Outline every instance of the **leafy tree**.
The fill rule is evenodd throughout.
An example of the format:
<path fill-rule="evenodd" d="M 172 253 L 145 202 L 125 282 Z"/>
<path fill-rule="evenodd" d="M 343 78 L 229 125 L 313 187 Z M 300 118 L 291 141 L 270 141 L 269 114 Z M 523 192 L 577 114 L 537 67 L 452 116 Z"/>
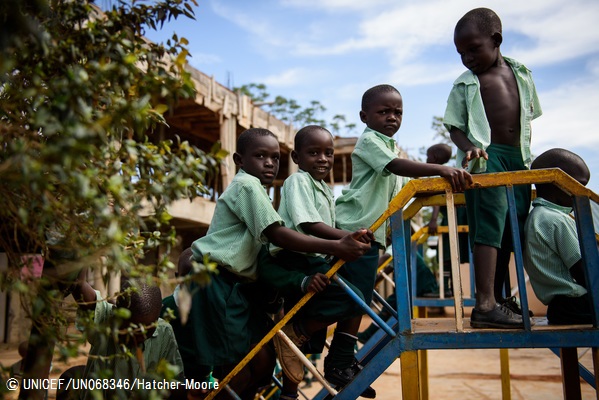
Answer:
<path fill-rule="evenodd" d="M 259 104 L 266 102 L 266 101 L 270 95 L 266 91 L 266 85 L 260 84 L 250 83 L 250 84 L 242 86 L 238 88 L 234 88 L 234 90 L 246 95 L 250 97 L 254 103 Z"/>
<path fill-rule="evenodd" d="M 344 114 L 336 114 L 332 119 L 329 125 L 331 129 L 331 132 L 335 135 L 340 135 L 342 129 L 344 129 L 348 132 L 353 132 L 356 127 L 356 123 L 348 123 Z"/>
<path fill-rule="evenodd" d="M 273 100 L 269 100 L 270 95 L 267 91 L 266 85 L 262 84 L 251 83 L 234 89 L 234 90 L 249 96 L 255 104 L 263 107 L 278 119 L 298 127 L 302 127 L 311 124 L 316 124 L 324 127 L 330 130 L 335 135 L 339 135 L 342 133 L 349 135 L 353 134 L 356 126 L 354 123 L 348 123 L 345 116 L 341 114 L 335 115 L 330 122 L 320 117 L 327 109 L 323 104 L 316 100 L 312 100 L 309 107 L 303 107 L 295 99 L 288 99 L 282 96 L 276 96 Z"/>
<path fill-rule="evenodd" d="M 9 0 L 0 7 L 1 28 L 0 53 L 0 171 L 0 251 L 7 254 L 10 269 L 0 275 L 0 289 L 22 297 L 28 308 L 34 325 L 30 342 L 50 346 L 65 339 L 66 317 L 62 308 L 63 292 L 83 266 L 101 263 L 107 273 L 121 271 L 128 275 L 164 281 L 174 266 L 168 259 L 176 235 L 165 207 L 174 200 L 206 194 L 205 181 L 218 165 L 219 159 L 175 138 L 164 139 L 165 112 L 174 107 L 179 99 L 194 97 L 195 89 L 185 66 L 188 53 L 185 38 L 174 35 L 164 44 L 151 43 L 143 38 L 146 29 L 158 29 L 165 21 L 182 16 L 193 18 L 191 3 L 196 4 L 195 0 L 166 0 L 148 3 L 119 0 L 103 13 L 89 0 L 54 0 L 50 3 L 43 0 Z M 19 277 L 24 263 L 22 253 L 42 253 L 45 260 L 44 279 L 24 283 Z M 61 353 L 66 356 L 76 354 L 80 341 L 61 345 Z M 146 255 L 161 248 L 157 261 L 144 262 Z M 143 219 L 140 212 L 149 207 L 156 211 Z M 43 365 L 46 360 L 34 360 Z"/>
<path fill-rule="evenodd" d="M 433 116 L 431 128 L 435 131 L 434 139 L 439 139 L 441 143 L 445 143 L 450 145 L 454 145 L 450 137 L 449 131 L 445 127 L 443 123 L 443 118 L 439 116 Z"/>

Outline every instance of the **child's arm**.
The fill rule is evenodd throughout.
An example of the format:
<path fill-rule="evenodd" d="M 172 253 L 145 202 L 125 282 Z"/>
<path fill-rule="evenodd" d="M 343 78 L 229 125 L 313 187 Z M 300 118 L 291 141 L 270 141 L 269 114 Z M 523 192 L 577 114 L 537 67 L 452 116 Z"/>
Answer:
<path fill-rule="evenodd" d="M 341 239 L 345 236 L 351 233 L 350 232 L 332 227 L 323 222 L 317 222 L 315 223 L 304 223 L 300 224 L 300 225 L 304 233 L 320 238 L 325 239 Z M 369 243 L 374 240 L 374 236 L 371 230 L 367 229 L 365 234 L 357 239 L 364 243 Z"/>
<path fill-rule="evenodd" d="M 306 277 L 307 280 L 305 286 L 305 291 L 303 286 L 302 288 L 305 293 L 312 292 L 318 293 L 324 290 L 330 282 L 329 278 L 324 274 L 320 273 L 316 273 L 316 274 Z"/>
<path fill-rule="evenodd" d="M 448 180 L 452 186 L 454 191 L 462 191 L 467 188 L 467 186 L 473 182 L 470 174 L 464 170 L 437 164 L 429 164 L 407 159 L 396 158 L 387 164 L 386 169 L 392 173 L 400 176 L 419 177 L 433 176 L 438 175 Z"/>
<path fill-rule="evenodd" d="M 367 229 L 362 229 L 347 235 L 340 239 L 332 240 L 323 239 L 306 235 L 292 230 L 276 223 L 267 227 L 263 232 L 270 242 L 279 247 L 296 252 L 329 254 L 347 261 L 352 261 L 358 258 L 370 249 L 370 244 L 363 243 L 358 239 L 367 234 Z"/>
<path fill-rule="evenodd" d="M 465 153 L 465 156 L 462 162 L 462 167 L 465 168 L 468 166 L 468 162 L 476 158 L 483 158 L 488 161 L 488 155 L 485 150 L 477 147 L 468 139 L 466 134 L 458 128 L 452 127 L 450 131 L 450 135 L 451 139 L 457 147 Z"/>
<path fill-rule="evenodd" d="M 438 222 L 437 222 L 440 211 L 440 206 L 433 206 L 433 210 L 431 216 L 431 218 L 427 226 L 428 226 L 428 234 L 431 235 L 436 235 L 437 232 Z"/>
<path fill-rule="evenodd" d="M 96 293 L 92 286 L 86 281 L 86 271 L 82 270 L 79 275 L 74 285 L 72 293 L 73 297 L 76 301 L 79 307 L 83 309 L 90 310 L 94 310 L 96 306 Z"/>

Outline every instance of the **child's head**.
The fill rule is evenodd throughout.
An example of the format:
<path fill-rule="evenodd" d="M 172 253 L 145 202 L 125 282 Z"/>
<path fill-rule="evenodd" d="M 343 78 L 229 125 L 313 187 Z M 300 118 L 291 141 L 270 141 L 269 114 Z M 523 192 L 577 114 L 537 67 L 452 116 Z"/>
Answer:
<path fill-rule="evenodd" d="M 192 253 L 191 246 L 182 251 L 178 260 L 177 270 L 175 273 L 175 277 L 183 277 L 189 274 L 192 269 L 192 260 L 191 262 Z"/>
<path fill-rule="evenodd" d="M 370 128 L 391 138 L 399 129 L 401 125 L 403 113 L 403 102 L 402 97 L 398 90 L 390 85 L 384 84 L 370 88 L 363 94 L 360 115 L 361 120 Z"/>
<path fill-rule="evenodd" d="M 256 128 L 252 128 L 242 132 L 237 141 L 237 150 L 233 156 L 235 164 L 241 168 L 247 173 L 254 176 L 260 180 L 263 185 L 268 185 L 272 183 L 276 177 L 279 169 L 280 151 L 278 140 L 272 132 L 266 129 Z"/>
<path fill-rule="evenodd" d="M 26 357 L 28 349 L 28 346 L 29 342 L 27 341 L 21 341 L 18 347 L 18 353 L 21 357 L 23 359 Z"/>
<path fill-rule="evenodd" d="M 155 324 L 160 315 L 162 306 L 162 298 L 159 286 L 151 286 L 143 282 L 135 282 L 128 280 L 122 283 L 122 294 L 117 297 L 117 307 L 129 309 L 131 315 L 129 319 L 123 322 L 120 327 L 119 339 L 127 345 L 139 345 L 147 338 L 152 336 L 156 328 Z M 122 334 L 130 327 L 134 329 L 132 334 Z"/>
<path fill-rule="evenodd" d="M 499 49 L 502 42 L 502 28 L 500 19 L 495 12 L 487 8 L 476 8 L 465 14 L 457 23 L 454 32 L 454 42 L 457 52 L 460 54 L 463 65 L 475 74 L 480 74 L 485 72 L 496 63 L 500 55 Z"/>
<path fill-rule="evenodd" d="M 440 143 L 433 145 L 427 149 L 427 158 L 426 162 L 429 163 L 442 165 L 447 163 L 450 159 L 452 155 L 452 151 L 451 147 L 447 144 L 443 143 Z"/>
<path fill-rule="evenodd" d="M 298 165 L 300 169 L 310 174 L 316 180 L 321 180 L 326 178 L 333 166 L 334 160 L 334 144 L 332 136 L 330 132 L 324 128 L 316 125 L 309 125 L 299 130 L 295 136 L 294 149 L 291 154 L 293 161 Z"/>
<path fill-rule="evenodd" d="M 574 153 L 564 149 L 558 148 L 547 150 L 534 160 L 531 166 L 532 169 L 559 168 L 583 185 L 587 184 L 590 178 L 590 172 L 587 165 L 581 157 Z M 570 207 L 572 206 L 572 198 L 553 184 L 540 184 L 536 186 L 537 196 L 559 205 Z"/>

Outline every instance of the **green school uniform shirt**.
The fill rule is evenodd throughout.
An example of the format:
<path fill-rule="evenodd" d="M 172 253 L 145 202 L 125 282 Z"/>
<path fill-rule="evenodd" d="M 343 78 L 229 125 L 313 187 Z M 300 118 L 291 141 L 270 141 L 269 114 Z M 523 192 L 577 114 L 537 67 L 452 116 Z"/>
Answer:
<path fill-rule="evenodd" d="M 119 345 L 104 336 L 97 335 L 91 335 L 88 339 L 91 345 L 90 351 L 83 378 L 100 378 L 99 372 L 106 370 L 112 372 L 111 379 L 120 380 L 128 379 L 131 386 L 136 378 L 143 379 L 147 382 L 155 379 L 146 374 L 150 373 L 155 372 L 160 361 L 165 360 L 178 368 L 177 380 L 183 381 L 184 377 L 183 365 L 172 327 L 164 319 L 158 318 L 156 329 L 152 336 L 146 339 L 142 344 L 144 361 L 146 373 L 142 373 L 140 365 L 135 357 L 130 357 L 121 352 Z M 94 324 L 101 324 L 112 318 L 114 305 L 102 299 L 100 292 L 96 291 L 96 305 L 94 313 Z M 131 397 L 131 391 L 116 388 L 116 392 L 110 395 L 116 398 L 126 399 Z M 80 396 L 85 399 L 90 399 L 94 398 L 91 391 L 83 391 Z M 113 356 L 105 360 L 100 357 Z"/>
<path fill-rule="evenodd" d="M 337 226 L 341 229 L 352 231 L 362 228 L 369 228 L 381 215 L 388 207 L 389 202 L 398 193 L 402 186 L 402 177 L 393 174 L 385 168 L 390 162 L 398 157 L 399 152 L 395 140 L 367 127 L 364 132 L 358 140 L 352 155 L 352 179 L 348 188 L 342 190 L 342 195 L 336 200 L 336 210 Z M 375 239 L 384 248 L 387 228 L 387 221 L 374 233 Z"/>
<path fill-rule="evenodd" d="M 256 280 L 257 270 L 257 256 L 262 245 L 268 241 L 263 232 L 269 225 L 282 222 L 279 215 L 273 207 L 265 189 L 259 179 L 247 173 L 241 169 L 218 199 L 213 217 L 207 233 L 204 237 L 197 239 L 191 246 L 194 259 L 199 262 L 203 260 L 201 255 L 207 255 L 213 261 L 239 275 L 252 280 Z"/>
<path fill-rule="evenodd" d="M 302 223 L 323 223 L 329 226 L 335 227 L 335 204 L 332 190 L 323 180 L 317 181 L 307 172 L 300 170 L 287 178 L 284 183 L 281 190 L 281 200 L 278 212 L 283 220 L 286 227 L 301 233 L 305 233 L 301 227 Z M 273 245 L 270 249 L 271 254 L 275 254 L 282 249 Z M 313 256 L 319 256 L 326 257 L 326 255 L 316 254 L 307 254 Z"/>
<path fill-rule="evenodd" d="M 529 215 L 525 224 L 525 236 L 524 265 L 529 276 L 531 284 L 536 295 L 543 304 L 547 305 L 557 294 L 572 297 L 579 297 L 587 293 L 586 289 L 575 282 L 568 270 L 582 258 L 575 221 L 569 216 L 573 208 L 560 206 L 541 198 L 536 198 L 532 203 L 533 209 Z"/>
<path fill-rule="evenodd" d="M 491 142 L 491 133 L 481 94 L 479 78 L 469 70 L 456 79 L 447 101 L 447 105 L 443 122 L 449 132 L 454 127 L 465 133 L 471 143 L 485 151 Z M 507 57 L 503 57 L 507 64 L 512 68 L 518 87 L 521 111 L 520 122 L 521 131 L 520 142 L 523 161 L 528 168 L 531 162 L 530 144 L 531 140 L 531 121 L 540 116 L 542 112 L 531 72 L 522 64 L 517 61 Z M 481 173 L 486 171 L 486 160 L 480 158 L 470 161 L 468 171 L 475 173 Z M 456 164 L 461 166 L 465 153 L 458 148 L 456 158 Z"/>

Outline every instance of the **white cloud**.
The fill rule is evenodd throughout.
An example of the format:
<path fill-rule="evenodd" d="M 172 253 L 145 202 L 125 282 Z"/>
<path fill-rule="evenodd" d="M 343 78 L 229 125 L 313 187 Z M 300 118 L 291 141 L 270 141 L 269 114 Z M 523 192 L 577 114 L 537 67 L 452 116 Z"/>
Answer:
<path fill-rule="evenodd" d="M 533 149 L 537 154 L 552 147 L 563 147 L 568 148 L 577 147 L 596 148 L 599 144 L 598 126 L 596 120 L 596 114 L 599 107 L 599 76 L 595 75 L 586 81 L 571 82 L 552 90 L 539 93 L 543 114 L 538 120 L 533 121 Z"/>
<path fill-rule="evenodd" d="M 251 7 L 248 9 L 237 7 L 233 4 L 226 4 L 225 2 L 213 0 L 211 3 L 212 11 L 217 15 L 229 21 L 247 31 L 250 35 L 254 35 L 263 45 L 278 46 L 284 44 L 279 40 L 280 36 L 274 33 L 273 25 L 271 21 L 271 15 L 254 11 Z"/>
<path fill-rule="evenodd" d="M 222 62 L 222 58 L 219 55 L 203 53 L 200 52 L 190 51 L 191 56 L 190 59 L 190 63 L 195 66 L 201 69 L 202 65 L 215 64 Z"/>
<path fill-rule="evenodd" d="M 545 65 L 599 52 L 599 30 L 596 26 L 599 19 L 599 2 L 576 1 L 576 2 L 563 3 L 548 5 L 526 14 L 510 15 L 508 22 L 512 26 L 504 24 L 507 29 L 511 29 L 530 38 L 533 44 L 525 46 L 518 44 L 505 44 L 510 47 L 515 58 L 526 60 L 527 64 Z"/>
<path fill-rule="evenodd" d="M 313 71 L 309 71 L 301 68 L 292 68 L 277 74 L 264 77 L 258 80 L 263 83 L 268 87 L 288 87 L 292 86 L 301 85 L 302 83 L 313 79 Z"/>
<path fill-rule="evenodd" d="M 388 81 L 393 82 L 401 87 L 410 86 L 426 85 L 443 82 L 453 82 L 465 69 L 461 64 L 453 63 L 413 63 L 411 64 L 401 65 L 392 69 L 389 75 Z"/>
<path fill-rule="evenodd" d="M 395 2 L 392 0 L 371 0 L 367 1 L 345 0 L 282 0 L 281 5 L 290 7 L 326 10 L 333 12 L 350 12 L 367 10 L 393 3 Z"/>
<path fill-rule="evenodd" d="M 390 62 L 395 65 L 416 62 L 432 46 L 453 46 L 453 29 L 458 19 L 470 9 L 481 6 L 480 2 L 467 0 L 447 2 L 442 0 L 394 3 L 385 8 L 372 7 L 360 17 L 357 28 L 349 26 L 344 40 L 334 42 L 326 39 L 311 41 L 302 36 L 297 40 L 285 43 L 299 55 L 310 56 L 347 54 L 372 49 L 380 49 L 387 52 Z M 599 19 L 599 1 L 579 0 L 566 3 L 556 0 L 531 0 L 525 4 L 508 2 L 487 5 L 497 11 L 502 20 L 505 34 L 512 32 L 525 37 L 525 43 L 504 42 L 502 47 L 505 53 L 522 60 L 527 64 L 539 66 L 567 60 L 599 51 L 599 30 L 595 27 Z M 326 8 L 344 7 L 349 0 L 302 1 L 303 7 Z M 300 0 L 287 0 L 283 4 L 297 4 Z"/>

